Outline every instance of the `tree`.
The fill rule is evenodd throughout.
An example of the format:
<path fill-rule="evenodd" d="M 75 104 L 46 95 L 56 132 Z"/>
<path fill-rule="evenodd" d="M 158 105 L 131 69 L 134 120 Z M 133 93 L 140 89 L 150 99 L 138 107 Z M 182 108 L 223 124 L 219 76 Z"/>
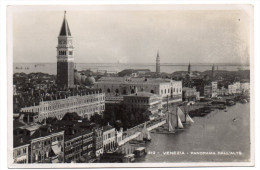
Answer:
<path fill-rule="evenodd" d="M 59 120 L 55 117 L 50 117 L 46 118 L 46 124 L 52 124 L 56 121 L 57 121 Z"/>
<path fill-rule="evenodd" d="M 103 121 L 102 116 L 96 113 L 90 117 L 90 121 L 95 123 L 98 124 L 102 125 Z"/>

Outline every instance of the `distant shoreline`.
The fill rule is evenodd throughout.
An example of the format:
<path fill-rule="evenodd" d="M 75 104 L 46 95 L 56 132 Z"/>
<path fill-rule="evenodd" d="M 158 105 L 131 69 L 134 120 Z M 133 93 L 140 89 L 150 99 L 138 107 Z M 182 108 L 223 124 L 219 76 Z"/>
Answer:
<path fill-rule="evenodd" d="M 250 66 L 250 64 L 231 63 L 189 63 L 194 66 L 199 66 L 203 65 L 205 66 L 209 66 L 214 64 L 216 66 Z M 119 64 L 126 65 L 146 65 L 150 66 L 151 65 L 155 65 L 155 63 L 77 63 L 75 62 L 76 65 L 87 64 L 102 64 L 106 65 L 104 64 L 113 65 L 121 65 Z M 159 65 L 164 66 L 186 66 L 190 64 L 188 63 L 162 63 Z M 12 63 L 15 65 L 16 64 L 56 64 L 55 62 L 53 63 L 37 63 L 31 62 L 33 63 L 26 62 L 22 63 L 24 62 L 17 62 Z"/>

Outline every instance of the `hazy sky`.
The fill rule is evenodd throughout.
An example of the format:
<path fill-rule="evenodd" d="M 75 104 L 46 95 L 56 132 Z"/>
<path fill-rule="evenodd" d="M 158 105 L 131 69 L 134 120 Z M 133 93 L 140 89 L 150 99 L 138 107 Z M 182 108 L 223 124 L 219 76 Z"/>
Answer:
<path fill-rule="evenodd" d="M 157 50 L 159 50 L 161 63 L 201 63 L 249 63 L 249 52 L 250 18 L 247 12 L 240 10 L 190 10 L 179 8 L 167 8 L 164 6 L 146 6 L 142 5 L 136 6 L 93 6 L 81 7 L 80 9 L 64 7 L 54 8 L 42 8 L 35 10 L 18 10 L 13 10 L 13 62 L 30 62 L 34 63 L 41 62 L 53 63 L 57 61 L 56 54 L 57 39 L 64 16 L 63 10 L 67 10 L 67 18 L 73 39 L 75 59 L 75 63 L 109 63 L 118 62 L 125 63 L 129 62 L 134 63 L 151 63 L 155 62 Z"/>

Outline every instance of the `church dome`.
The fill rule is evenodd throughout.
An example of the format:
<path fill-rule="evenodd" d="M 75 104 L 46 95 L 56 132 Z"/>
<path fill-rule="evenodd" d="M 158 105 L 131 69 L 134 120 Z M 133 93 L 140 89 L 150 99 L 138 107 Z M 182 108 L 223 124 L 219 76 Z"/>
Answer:
<path fill-rule="evenodd" d="M 83 84 L 86 80 L 87 76 L 83 74 L 81 74 L 81 81 Z"/>
<path fill-rule="evenodd" d="M 90 76 L 85 79 L 85 84 L 88 85 L 94 85 L 95 81 L 95 78 L 92 76 Z"/>

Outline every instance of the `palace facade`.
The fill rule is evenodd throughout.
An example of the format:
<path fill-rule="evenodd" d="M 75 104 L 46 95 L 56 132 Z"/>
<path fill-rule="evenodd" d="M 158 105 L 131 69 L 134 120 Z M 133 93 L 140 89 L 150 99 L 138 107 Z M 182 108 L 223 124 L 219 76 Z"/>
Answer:
<path fill-rule="evenodd" d="M 145 78 L 125 77 L 102 77 L 96 82 L 95 83 L 94 87 L 100 90 L 105 93 L 107 97 L 115 96 L 117 97 L 122 95 L 126 95 L 133 94 L 137 92 L 147 92 L 159 95 L 163 98 L 168 98 L 166 97 L 181 99 L 182 97 L 182 82 L 180 81 L 175 81 L 170 79 L 154 78 Z"/>

